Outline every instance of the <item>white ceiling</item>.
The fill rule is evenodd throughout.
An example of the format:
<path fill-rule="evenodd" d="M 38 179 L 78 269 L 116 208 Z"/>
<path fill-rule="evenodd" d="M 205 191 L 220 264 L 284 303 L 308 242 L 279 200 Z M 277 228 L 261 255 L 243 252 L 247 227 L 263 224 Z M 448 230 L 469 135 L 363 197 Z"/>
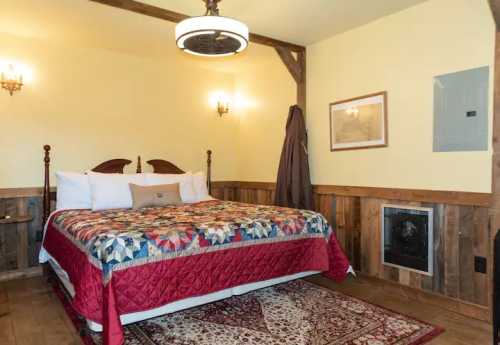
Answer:
<path fill-rule="evenodd" d="M 428 0 L 259 0 L 223 0 L 219 5 L 221 15 L 233 17 L 246 23 L 252 32 L 301 45 L 307 45 L 317 42 L 334 35 L 365 24 L 382 17 L 405 9 Z M 205 7 L 202 0 L 138 0 L 145 3 L 193 16 L 204 14 Z"/>

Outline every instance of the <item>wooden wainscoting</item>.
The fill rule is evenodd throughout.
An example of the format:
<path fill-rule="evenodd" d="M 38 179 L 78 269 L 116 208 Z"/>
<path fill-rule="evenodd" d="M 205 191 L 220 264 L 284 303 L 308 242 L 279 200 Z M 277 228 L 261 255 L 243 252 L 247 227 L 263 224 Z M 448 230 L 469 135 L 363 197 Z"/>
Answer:
<path fill-rule="evenodd" d="M 314 186 L 315 209 L 323 214 L 335 228 L 339 239 L 354 268 L 361 274 L 401 287 L 398 291 L 408 296 L 414 295 L 460 313 L 484 320 L 490 320 L 492 261 L 489 219 L 490 194 L 352 187 L 333 186 Z M 402 269 L 387 267 L 381 264 L 380 221 L 380 210 L 383 203 L 432 207 L 434 211 L 435 274 L 432 278 Z M 0 189 L 0 215 L 31 215 L 35 218 L 29 223 L 0 225 L 0 280 L 39 274 L 37 259 L 42 237 L 41 218 L 42 207 L 41 188 L 23 188 L 19 189 Z M 212 183 L 212 195 L 220 199 L 262 204 L 274 204 L 275 183 L 229 181 Z M 485 256 L 488 261 L 488 270 L 486 274 L 474 272 L 474 256 Z"/>
<path fill-rule="evenodd" d="M 489 220 L 489 206 L 491 202 L 491 194 L 459 192 L 332 186 L 314 186 L 315 209 L 323 214 L 336 230 L 338 238 L 355 269 L 362 275 L 391 282 L 402 287 L 399 291 L 409 296 L 413 293 L 416 298 L 424 299 L 465 315 L 484 320 L 490 320 L 491 269 L 492 263 Z M 383 203 L 428 207 L 434 209 L 434 277 L 386 266 L 381 264 L 380 211 Z M 261 204 L 273 204 L 275 187 L 274 183 L 228 181 L 230 182 L 213 182 L 212 187 L 212 195 L 219 199 Z M 474 272 L 474 256 L 485 256 L 489 262 L 487 274 Z"/>
<path fill-rule="evenodd" d="M 0 281 L 13 279 L 41 274 L 41 270 L 38 264 L 38 254 L 40 249 L 42 237 L 42 205 L 41 188 L 24 188 L 20 189 L 0 189 L 0 219 L 7 215 L 11 217 L 9 220 L 0 220 Z"/>

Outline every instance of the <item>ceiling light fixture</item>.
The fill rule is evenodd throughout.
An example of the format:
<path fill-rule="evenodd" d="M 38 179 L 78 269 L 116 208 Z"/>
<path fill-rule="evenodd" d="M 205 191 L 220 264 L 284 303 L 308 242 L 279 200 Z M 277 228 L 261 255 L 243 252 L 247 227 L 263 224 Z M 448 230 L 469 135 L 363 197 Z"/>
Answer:
<path fill-rule="evenodd" d="M 249 28 L 243 23 L 231 18 L 220 16 L 219 14 L 218 3 L 222 0 L 204 0 L 207 9 L 204 16 L 188 18 L 177 24 L 175 31 L 176 42 L 178 47 L 184 51 L 191 54 L 201 56 L 230 56 L 241 52 L 248 46 L 249 36 Z"/>

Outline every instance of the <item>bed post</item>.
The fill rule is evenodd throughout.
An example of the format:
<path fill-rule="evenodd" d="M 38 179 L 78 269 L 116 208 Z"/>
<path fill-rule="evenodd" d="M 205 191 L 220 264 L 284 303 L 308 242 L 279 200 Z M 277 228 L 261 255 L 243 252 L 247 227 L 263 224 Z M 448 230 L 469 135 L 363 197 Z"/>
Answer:
<path fill-rule="evenodd" d="M 211 158 L 212 152 L 211 150 L 207 150 L 207 186 L 209 194 L 211 194 L 211 166 L 212 160 Z"/>
<path fill-rule="evenodd" d="M 143 173 L 142 172 L 141 157 L 142 156 L 138 156 L 138 160 L 137 165 L 136 173 L 141 174 L 139 173 Z"/>
<path fill-rule="evenodd" d="M 50 213 L 50 155 L 51 145 L 44 145 L 43 149 L 44 149 L 44 177 L 43 200 L 43 225 L 45 225 Z"/>

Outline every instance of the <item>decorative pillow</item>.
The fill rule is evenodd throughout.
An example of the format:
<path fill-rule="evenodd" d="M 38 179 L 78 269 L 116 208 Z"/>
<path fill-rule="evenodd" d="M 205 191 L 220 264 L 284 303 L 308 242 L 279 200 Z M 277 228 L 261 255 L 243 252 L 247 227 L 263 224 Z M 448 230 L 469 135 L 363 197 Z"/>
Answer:
<path fill-rule="evenodd" d="M 178 183 L 180 187 L 180 192 L 181 198 L 184 203 L 190 203 L 197 202 L 197 196 L 193 184 L 193 176 L 191 172 L 183 174 L 164 174 L 148 173 L 144 174 L 146 181 L 146 185 L 150 186 L 159 185 L 171 184 Z"/>
<path fill-rule="evenodd" d="M 198 201 L 210 200 L 211 198 L 208 191 L 207 185 L 206 176 L 204 172 L 201 171 L 194 174 L 193 175 L 193 184 L 196 195 Z"/>
<path fill-rule="evenodd" d="M 66 172 L 56 172 L 57 186 L 57 197 L 56 208 L 57 210 L 68 209 L 92 209 L 92 204 L 91 193 L 89 183 L 88 176 L 82 173 Z"/>
<path fill-rule="evenodd" d="M 108 174 L 89 172 L 88 175 L 92 199 L 92 210 L 99 210 L 123 208 L 131 208 L 133 203 L 129 184 L 132 183 L 138 185 L 145 185 L 146 183 L 144 174 Z"/>
<path fill-rule="evenodd" d="M 146 186 L 141 186 L 133 184 L 129 184 L 132 196 L 133 204 L 132 208 L 136 210 L 146 207 L 174 205 L 182 205 L 183 203 L 180 194 L 179 182 L 174 184 Z"/>

